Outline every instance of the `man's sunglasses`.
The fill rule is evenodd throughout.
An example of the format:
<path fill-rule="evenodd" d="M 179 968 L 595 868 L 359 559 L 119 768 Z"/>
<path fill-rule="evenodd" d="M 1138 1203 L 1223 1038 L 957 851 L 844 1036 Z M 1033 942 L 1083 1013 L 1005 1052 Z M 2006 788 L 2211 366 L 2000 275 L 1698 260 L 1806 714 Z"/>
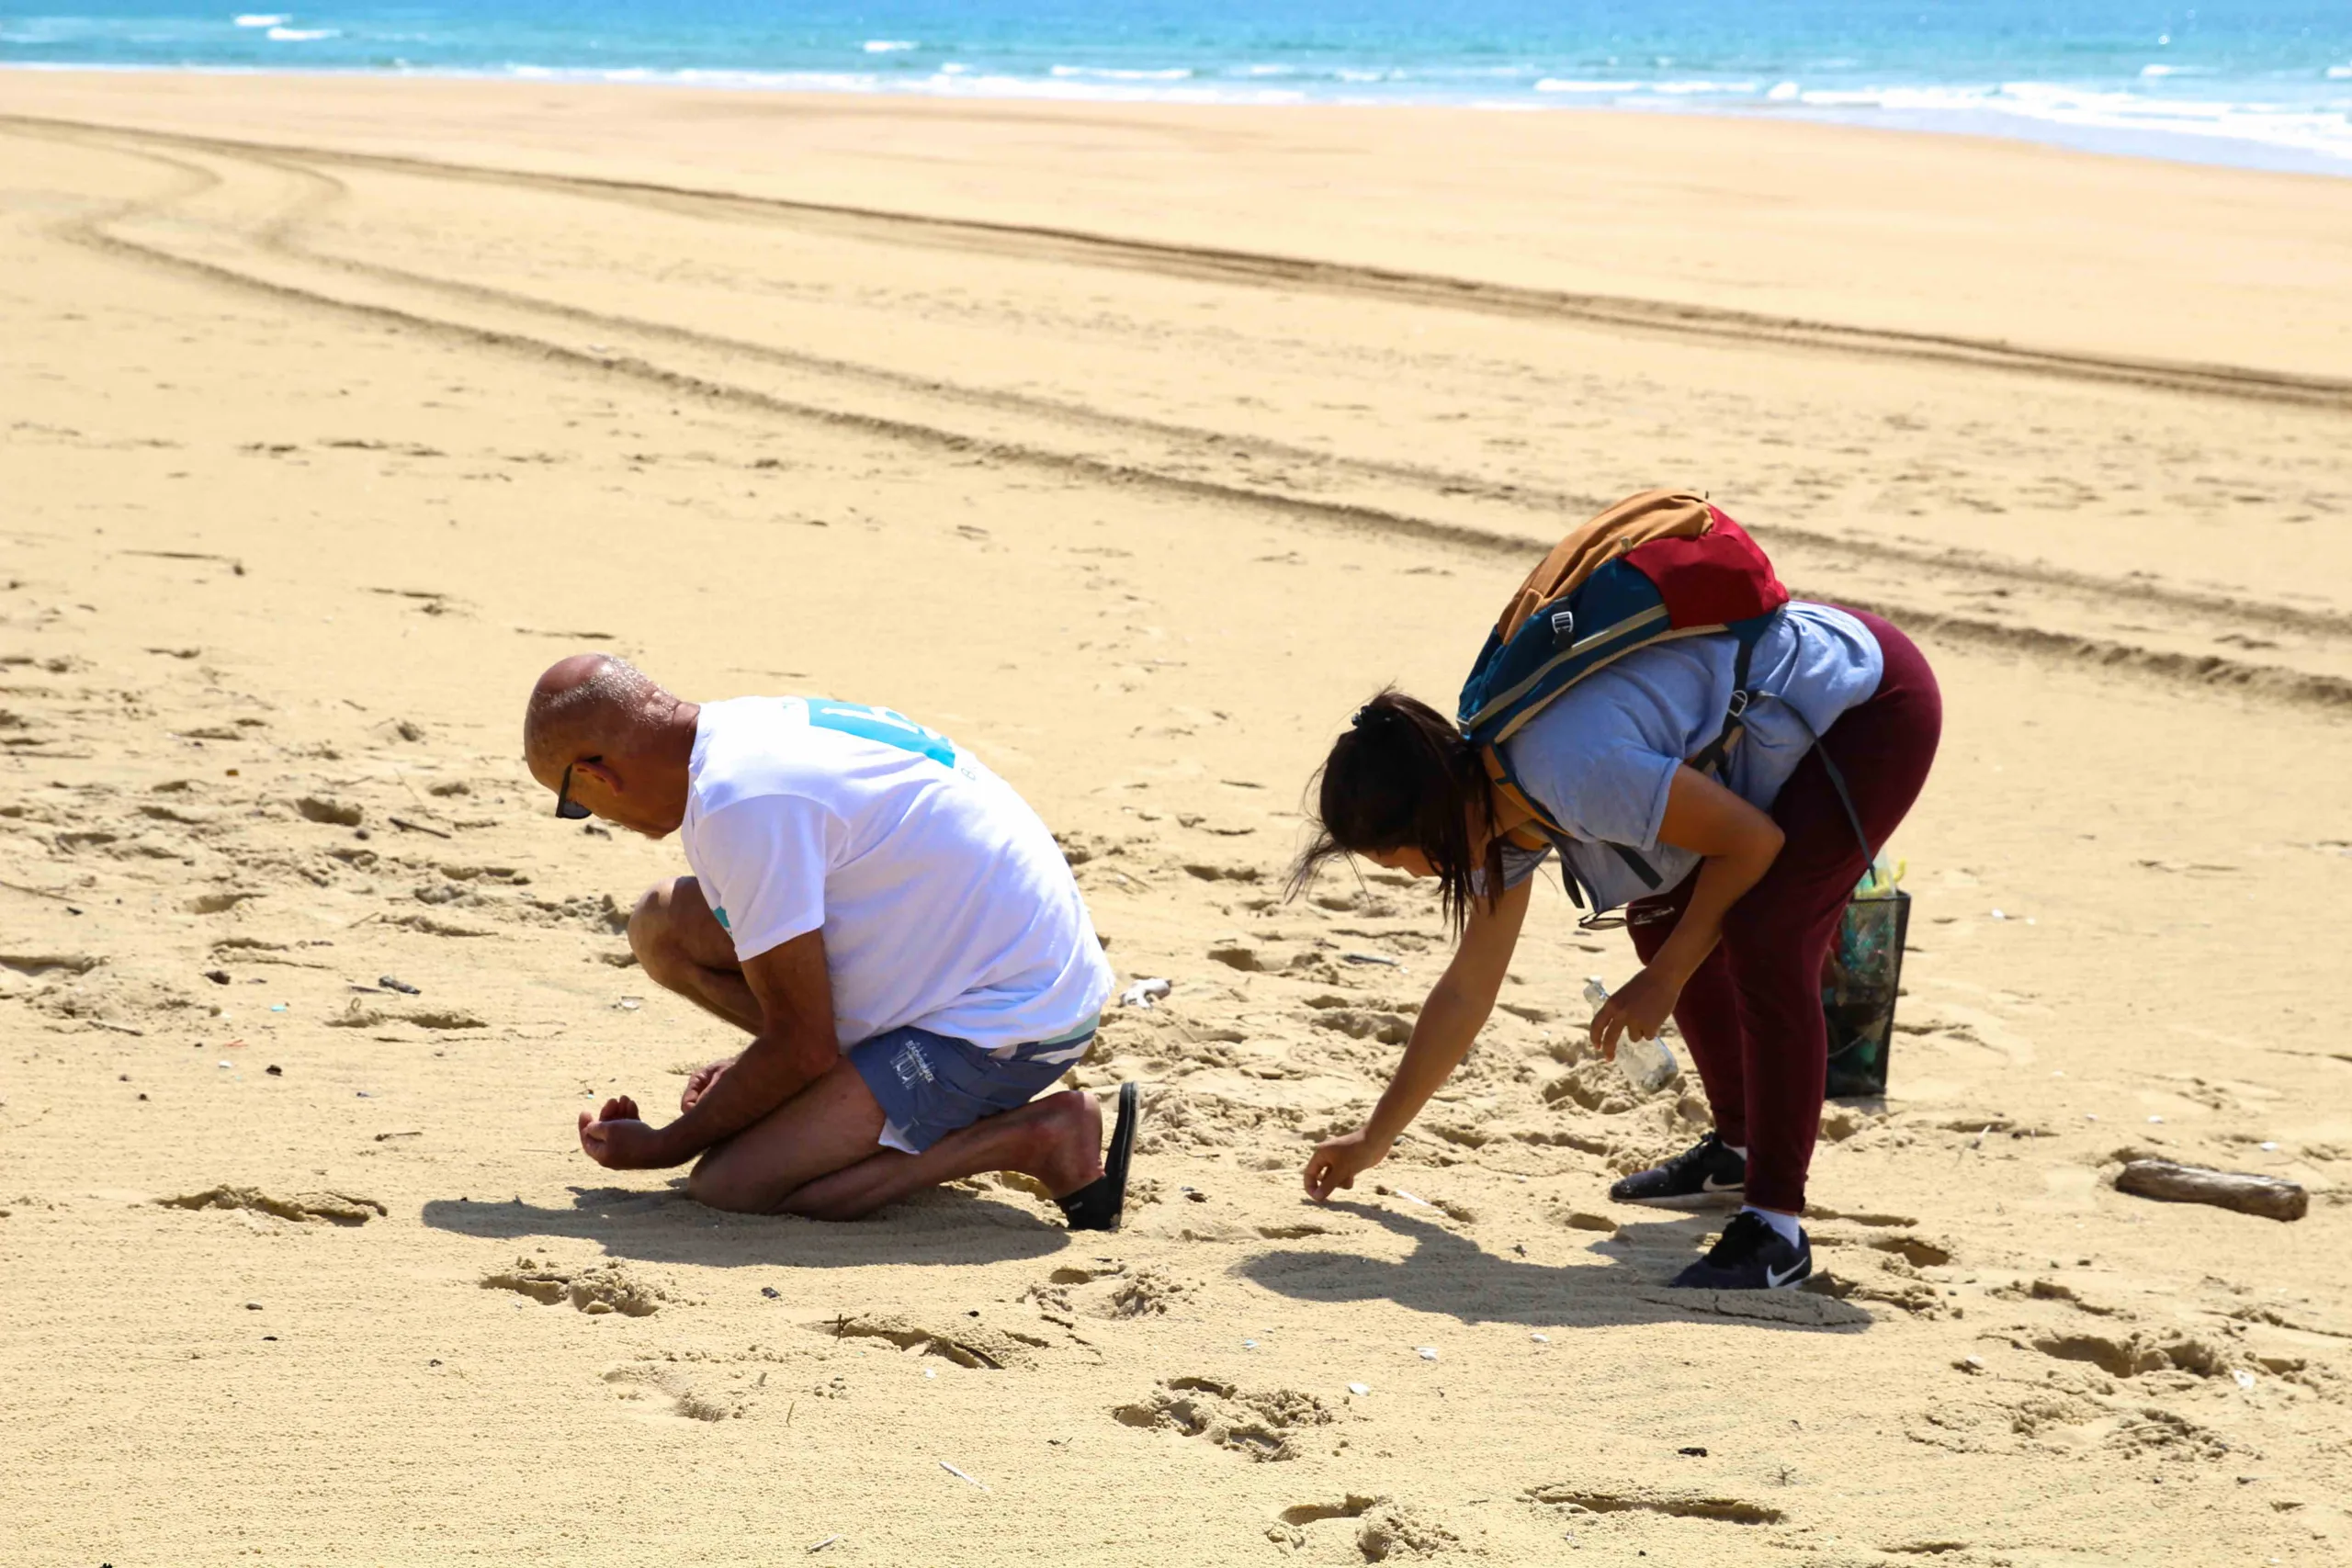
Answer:
<path fill-rule="evenodd" d="M 592 814 L 590 808 L 570 797 L 569 791 L 572 770 L 576 764 L 567 764 L 560 785 L 556 814 L 560 818 L 570 820 L 588 818 Z M 594 762 L 601 761 L 601 756 L 581 759 L 581 761 Z"/>

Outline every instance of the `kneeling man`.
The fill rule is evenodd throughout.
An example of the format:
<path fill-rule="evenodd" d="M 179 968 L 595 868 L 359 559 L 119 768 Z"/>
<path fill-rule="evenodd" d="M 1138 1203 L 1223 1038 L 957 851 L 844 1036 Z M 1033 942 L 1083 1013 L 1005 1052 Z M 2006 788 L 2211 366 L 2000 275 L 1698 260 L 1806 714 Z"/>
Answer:
<path fill-rule="evenodd" d="M 691 1076 L 675 1122 L 655 1128 L 626 1095 L 578 1118 L 584 1152 L 611 1168 L 670 1168 L 700 1156 L 687 1190 L 715 1208 L 850 1220 L 917 1190 L 981 1171 L 1013 1169 L 1044 1183 L 1077 1229 L 1113 1229 L 1123 1207 L 1137 1095 L 1124 1085 L 1108 1160 L 1101 1155 L 1101 1114 L 1092 1096 L 1074 1089 L 1034 1100 L 1085 1052 L 1114 981 L 1077 886 L 1049 830 L 1014 791 L 951 741 L 888 710 L 818 699 L 751 697 L 699 705 L 673 696 L 621 660 L 582 653 L 551 666 L 533 690 L 526 717 L 526 760 L 567 819 L 594 816 L 657 840 L 677 830 L 692 874 L 657 885 L 636 906 L 628 940 L 650 976 L 752 1035 L 742 1054 Z"/>

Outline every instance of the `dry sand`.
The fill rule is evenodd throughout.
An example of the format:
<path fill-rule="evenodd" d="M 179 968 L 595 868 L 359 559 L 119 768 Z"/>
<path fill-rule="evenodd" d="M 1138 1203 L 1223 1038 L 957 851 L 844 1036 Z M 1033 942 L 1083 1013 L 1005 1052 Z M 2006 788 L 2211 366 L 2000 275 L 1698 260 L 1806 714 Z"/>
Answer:
<path fill-rule="evenodd" d="M 2345 1560 L 2352 1477 L 2352 1052 L 2340 998 L 2352 887 L 2351 183 L 2162 166 L 2011 146 L 1721 120 L 894 104 L 505 85 L 17 74 L 0 84 L 0 1561 L 28 1563 L 776 1562 L 974 1563 L 1487 1562 L 2307 1563 Z M 1713 1223 L 1609 1205 L 1606 1182 L 1692 1135 L 1678 1093 L 1634 1104 L 1577 1046 L 1582 976 L 1633 967 L 1547 893 L 1480 1051 L 1364 1191 L 1317 1210 L 1297 1190 L 1306 1147 L 1366 1107 L 1445 948 L 1427 899 L 1381 878 L 1278 901 L 1305 776 L 1351 704 L 1389 678 L 1442 701 L 1528 552 L 1600 503 L 1654 482 L 1702 487 L 1758 531 L 1803 592 L 1875 605 L 1917 629 L 1946 683 L 1950 727 L 1937 777 L 1897 845 L 1918 902 L 1890 1098 L 1829 1112 L 1814 1184 L 1822 1292 L 1695 1300 L 1659 1290 Z M 726 1034 L 631 968 L 616 921 L 675 850 L 558 825 L 515 760 L 520 696 L 547 660 L 579 645 L 617 648 L 692 696 L 806 689 L 890 704 L 953 733 L 1015 782 L 1063 835 L 1122 974 L 1172 978 L 1166 1004 L 1114 1016 L 1080 1081 L 1148 1085 L 1136 1204 L 1123 1234 L 1073 1238 L 1034 1194 L 982 1179 L 850 1227 L 707 1213 L 664 1173 L 608 1177 L 576 1152 L 573 1111 L 614 1089 L 664 1101 Z M 2126 1147 L 2301 1180 L 2314 1202 L 2298 1224 L 2143 1201 L 2107 1185 Z"/>

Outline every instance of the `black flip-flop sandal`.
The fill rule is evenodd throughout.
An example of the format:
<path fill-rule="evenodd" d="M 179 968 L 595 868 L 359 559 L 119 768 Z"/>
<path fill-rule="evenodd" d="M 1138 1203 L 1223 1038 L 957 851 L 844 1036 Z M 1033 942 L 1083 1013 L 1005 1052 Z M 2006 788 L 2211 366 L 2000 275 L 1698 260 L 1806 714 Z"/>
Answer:
<path fill-rule="evenodd" d="M 1130 1081 L 1120 1087 L 1117 1116 L 1104 1159 L 1104 1175 L 1093 1182 L 1057 1201 L 1066 1215 L 1070 1230 L 1116 1230 L 1123 1213 L 1134 1140 L 1139 1118 L 1139 1085 Z"/>

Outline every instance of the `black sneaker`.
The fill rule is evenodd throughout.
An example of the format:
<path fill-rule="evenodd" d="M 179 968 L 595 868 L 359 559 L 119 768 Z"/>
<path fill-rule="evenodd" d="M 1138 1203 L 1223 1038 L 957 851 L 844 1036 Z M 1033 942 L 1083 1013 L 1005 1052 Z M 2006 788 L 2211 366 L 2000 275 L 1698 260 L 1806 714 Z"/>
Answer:
<path fill-rule="evenodd" d="M 1731 1217 L 1718 1241 L 1702 1260 L 1690 1265 L 1670 1281 L 1672 1287 L 1724 1290 L 1772 1290 L 1792 1288 L 1813 1272 L 1809 1241 L 1800 1228 L 1798 1242 L 1792 1247 L 1770 1223 L 1752 1212 L 1743 1211 Z"/>
<path fill-rule="evenodd" d="M 1744 1193 L 1746 1158 L 1725 1145 L 1717 1134 L 1711 1132 L 1691 1148 L 1657 1167 L 1623 1178 L 1611 1186 L 1608 1195 L 1614 1201 L 1673 1206 L 1692 1206 L 1726 1199 L 1735 1200 Z"/>

